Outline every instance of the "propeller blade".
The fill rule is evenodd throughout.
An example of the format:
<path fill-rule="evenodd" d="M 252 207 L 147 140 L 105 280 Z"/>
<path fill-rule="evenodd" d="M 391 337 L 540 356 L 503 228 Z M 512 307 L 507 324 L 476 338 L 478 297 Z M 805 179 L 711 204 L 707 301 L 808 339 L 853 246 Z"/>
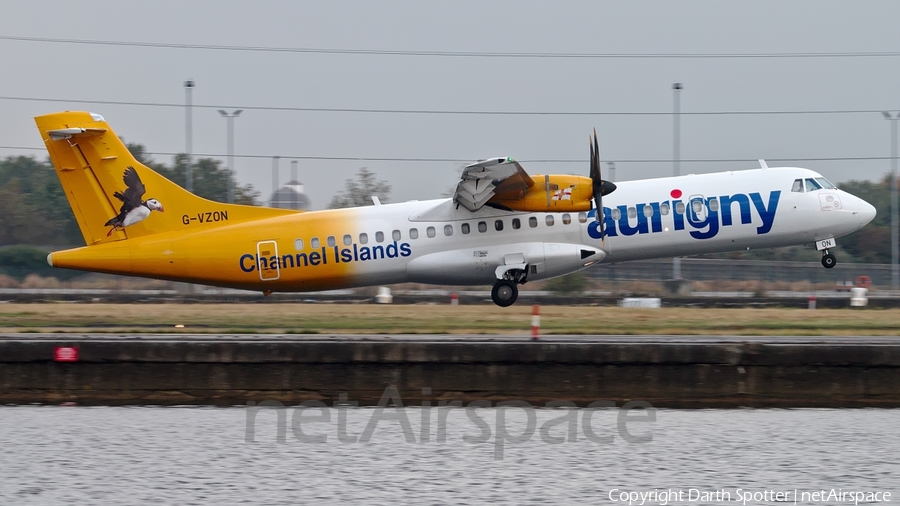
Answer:
<path fill-rule="evenodd" d="M 598 139 L 597 140 L 596 128 L 594 130 L 590 145 L 591 157 L 590 164 L 590 177 L 592 181 L 593 196 L 595 205 L 597 212 L 595 218 L 600 224 L 601 235 L 605 235 L 605 221 L 603 215 L 602 197 L 604 192 L 600 161 Z"/>
<path fill-rule="evenodd" d="M 590 177 L 592 181 L 592 186 L 594 203 L 597 211 L 595 217 L 600 226 L 601 237 L 605 248 L 605 219 L 602 200 L 603 196 L 612 192 L 616 189 L 616 185 L 609 181 L 603 181 L 602 176 L 598 137 L 595 128 L 590 143 L 591 158 L 590 161 Z"/>

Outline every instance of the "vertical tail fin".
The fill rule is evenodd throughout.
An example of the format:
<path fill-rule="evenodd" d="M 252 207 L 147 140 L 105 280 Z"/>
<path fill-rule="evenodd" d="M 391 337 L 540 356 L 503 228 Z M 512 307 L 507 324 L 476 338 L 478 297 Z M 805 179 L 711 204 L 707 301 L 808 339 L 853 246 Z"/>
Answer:
<path fill-rule="evenodd" d="M 293 211 L 213 202 L 194 195 L 137 161 L 100 115 L 84 112 L 62 112 L 36 117 L 35 120 L 87 245 L 178 230 L 201 230 L 208 227 L 222 226 L 241 221 L 289 214 Z M 127 220 L 123 219 L 129 202 L 147 207 Z M 166 213 L 150 213 L 156 206 L 151 199 L 166 207 Z M 123 223 L 123 228 L 117 227 L 114 231 L 109 223 Z M 125 175 L 131 166 L 138 177 Z"/>

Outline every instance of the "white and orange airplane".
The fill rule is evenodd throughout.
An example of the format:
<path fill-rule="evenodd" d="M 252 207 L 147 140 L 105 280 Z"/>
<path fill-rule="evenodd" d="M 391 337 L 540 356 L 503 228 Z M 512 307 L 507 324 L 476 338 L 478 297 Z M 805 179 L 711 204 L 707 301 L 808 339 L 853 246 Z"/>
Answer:
<path fill-rule="evenodd" d="M 138 162 L 100 115 L 84 112 L 63 112 L 36 117 L 36 123 L 88 246 L 50 253 L 48 263 L 57 267 L 262 291 L 313 291 L 408 282 L 461 285 L 493 284 L 492 301 L 504 307 L 515 303 L 519 284 L 563 275 L 599 263 L 814 243 L 823 254 L 822 265 L 833 268 L 835 239 L 860 229 L 875 217 L 875 209 L 865 201 L 840 190 L 816 172 L 801 168 L 768 168 L 763 160 L 759 169 L 613 183 L 601 179 L 596 133 L 591 144 L 590 176 L 560 175 L 528 175 L 513 158 L 491 158 L 466 166 L 453 198 L 380 205 L 345 209 L 308 212 L 220 203 L 197 197 Z"/>

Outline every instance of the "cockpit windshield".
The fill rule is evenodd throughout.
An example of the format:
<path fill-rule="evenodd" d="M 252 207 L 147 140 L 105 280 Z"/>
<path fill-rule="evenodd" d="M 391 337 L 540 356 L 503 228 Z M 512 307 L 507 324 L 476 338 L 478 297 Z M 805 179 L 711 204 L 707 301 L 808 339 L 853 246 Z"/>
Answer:
<path fill-rule="evenodd" d="M 818 183 L 817 183 L 815 179 L 809 178 L 808 177 L 805 181 L 806 185 L 806 192 L 810 192 L 822 189 L 822 186 Z"/>
<path fill-rule="evenodd" d="M 793 182 L 791 191 L 793 192 L 800 193 L 811 192 L 823 189 L 836 189 L 836 187 L 826 179 L 823 177 L 819 177 L 815 178 L 797 179 Z"/>
<path fill-rule="evenodd" d="M 826 179 L 823 177 L 818 177 L 820 178 L 816 178 L 816 180 L 823 188 L 828 189 L 836 189 L 836 187 Z"/>

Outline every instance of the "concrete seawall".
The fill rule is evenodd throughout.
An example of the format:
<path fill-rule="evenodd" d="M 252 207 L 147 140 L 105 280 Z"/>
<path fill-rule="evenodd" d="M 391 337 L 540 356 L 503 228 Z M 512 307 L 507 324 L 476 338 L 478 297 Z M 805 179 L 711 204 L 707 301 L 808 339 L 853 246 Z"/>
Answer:
<path fill-rule="evenodd" d="M 186 404 L 239 405 L 271 399 L 292 405 L 306 400 L 336 401 L 341 394 L 363 406 L 376 404 L 388 386 L 396 387 L 405 405 L 430 401 L 521 400 L 540 406 L 549 401 L 568 400 L 584 405 L 597 400 L 625 401 L 642 399 L 658 407 L 900 407 L 900 338 L 781 338 L 715 337 L 555 336 L 533 343 L 524 338 L 472 336 L 103 336 L 19 335 L 0 336 L 0 402 L 9 404 L 74 402 L 80 404 Z M 56 362 L 53 357 L 58 347 L 78 348 L 78 362 Z"/>

